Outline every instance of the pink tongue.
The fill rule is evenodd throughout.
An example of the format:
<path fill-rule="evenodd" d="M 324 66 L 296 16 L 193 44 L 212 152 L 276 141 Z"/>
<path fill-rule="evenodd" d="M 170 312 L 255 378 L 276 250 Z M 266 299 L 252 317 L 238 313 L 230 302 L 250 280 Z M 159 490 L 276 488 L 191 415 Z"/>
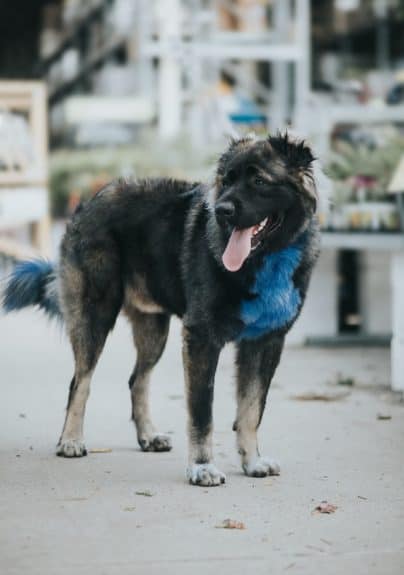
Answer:
<path fill-rule="evenodd" d="M 251 250 L 251 240 L 254 228 L 254 226 L 252 227 L 239 230 L 235 229 L 234 228 L 222 257 L 223 263 L 226 269 L 232 272 L 239 270 L 248 256 Z"/>

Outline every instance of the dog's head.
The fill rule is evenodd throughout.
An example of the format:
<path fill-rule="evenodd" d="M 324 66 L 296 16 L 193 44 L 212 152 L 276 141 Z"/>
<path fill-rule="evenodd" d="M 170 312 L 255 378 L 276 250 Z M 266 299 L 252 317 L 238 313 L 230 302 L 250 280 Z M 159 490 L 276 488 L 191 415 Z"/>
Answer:
<path fill-rule="evenodd" d="M 314 159 L 310 148 L 302 141 L 294 141 L 287 135 L 269 136 L 267 140 L 256 140 L 249 138 L 232 141 L 228 149 L 219 159 L 214 192 L 213 205 L 215 217 L 225 243 L 222 259 L 224 265 L 230 271 L 238 271 L 246 259 L 264 251 L 276 251 L 289 244 L 310 221 L 316 211 L 317 195 L 311 165 Z"/>

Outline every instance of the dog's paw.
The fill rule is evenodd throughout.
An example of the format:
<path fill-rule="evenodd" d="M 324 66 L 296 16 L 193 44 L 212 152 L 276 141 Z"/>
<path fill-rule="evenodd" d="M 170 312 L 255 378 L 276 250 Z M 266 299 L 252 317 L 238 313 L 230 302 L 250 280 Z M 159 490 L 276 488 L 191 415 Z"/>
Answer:
<path fill-rule="evenodd" d="M 142 451 L 147 452 L 153 451 L 154 452 L 161 452 L 170 451 L 172 448 L 171 439 L 167 435 L 158 434 L 150 438 L 140 438 L 138 441 Z"/>
<path fill-rule="evenodd" d="M 70 458 L 78 457 L 82 457 L 87 455 L 87 450 L 84 443 L 80 440 L 70 439 L 72 440 L 68 440 L 62 441 L 57 445 L 56 452 L 58 456 Z"/>
<path fill-rule="evenodd" d="M 187 468 L 187 478 L 192 485 L 207 486 L 217 486 L 224 483 L 226 479 L 225 475 L 216 468 L 215 465 L 206 463 L 208 464 L 193 464 Z"/>
<path fill-rule="evenodd" d="M 243 463 L 243 470 L 247 476 L 256 477 L 263 477 L 271 475 L 280 475 L 280 468 L 279 464 L 275 461 L 269 458 L 265 457 L 257 457 L 247 463 Z"/>

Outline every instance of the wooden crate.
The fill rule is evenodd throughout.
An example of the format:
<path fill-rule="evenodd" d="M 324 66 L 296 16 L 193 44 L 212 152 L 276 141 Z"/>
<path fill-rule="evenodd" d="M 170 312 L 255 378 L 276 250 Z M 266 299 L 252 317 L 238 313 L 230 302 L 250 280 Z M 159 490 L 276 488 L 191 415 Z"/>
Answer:
<path fill-rule="evenodd" d="M 46 254 L 49 250 L 48 162 L 47 111 L 46 105 L 47 97 L 45 83 L 26 81 L 0 81 L 0 232 L 3 236 L 0 246 L 9 245 L 4 242 L 4 231 L 26 224 L 30 226 L 32 243 L 39 252 Z"/>

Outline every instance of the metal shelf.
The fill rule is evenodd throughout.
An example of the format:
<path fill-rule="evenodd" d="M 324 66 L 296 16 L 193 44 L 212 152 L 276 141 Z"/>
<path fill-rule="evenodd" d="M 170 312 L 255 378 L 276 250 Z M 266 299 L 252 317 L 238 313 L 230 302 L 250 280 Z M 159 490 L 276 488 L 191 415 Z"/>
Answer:
<path fill-rule="evenodd" d="M 400 232 L 393 233 L 389 232 L 359 232 L 350 231 L 342 232 L 336 231 L 334 232 L 326 231 L 322 233 L 322 248 L 337 249 L 370 250 L 391 251 L 400 250 L 404 250 L 404 234 Z"/>
<path fill-rule="evenodd" d="M 188 54 L 196 57 L 219 60 L 245 60 L 281 62 L 298 62 L 302 60 L 303 56 L 300 45 L 291 43 L 279 44 L 249 43 L 241 44 L 227 41 L 223 43 L 217 41 L 197 42 L 188 43 L 183 41 L 171 42 L 164 42 L 156 41 L 147 43 L 143 49 L 144 55 L 151 57 L 161 57 L 166 55 L 175 48 L 176 53 Z"/>

